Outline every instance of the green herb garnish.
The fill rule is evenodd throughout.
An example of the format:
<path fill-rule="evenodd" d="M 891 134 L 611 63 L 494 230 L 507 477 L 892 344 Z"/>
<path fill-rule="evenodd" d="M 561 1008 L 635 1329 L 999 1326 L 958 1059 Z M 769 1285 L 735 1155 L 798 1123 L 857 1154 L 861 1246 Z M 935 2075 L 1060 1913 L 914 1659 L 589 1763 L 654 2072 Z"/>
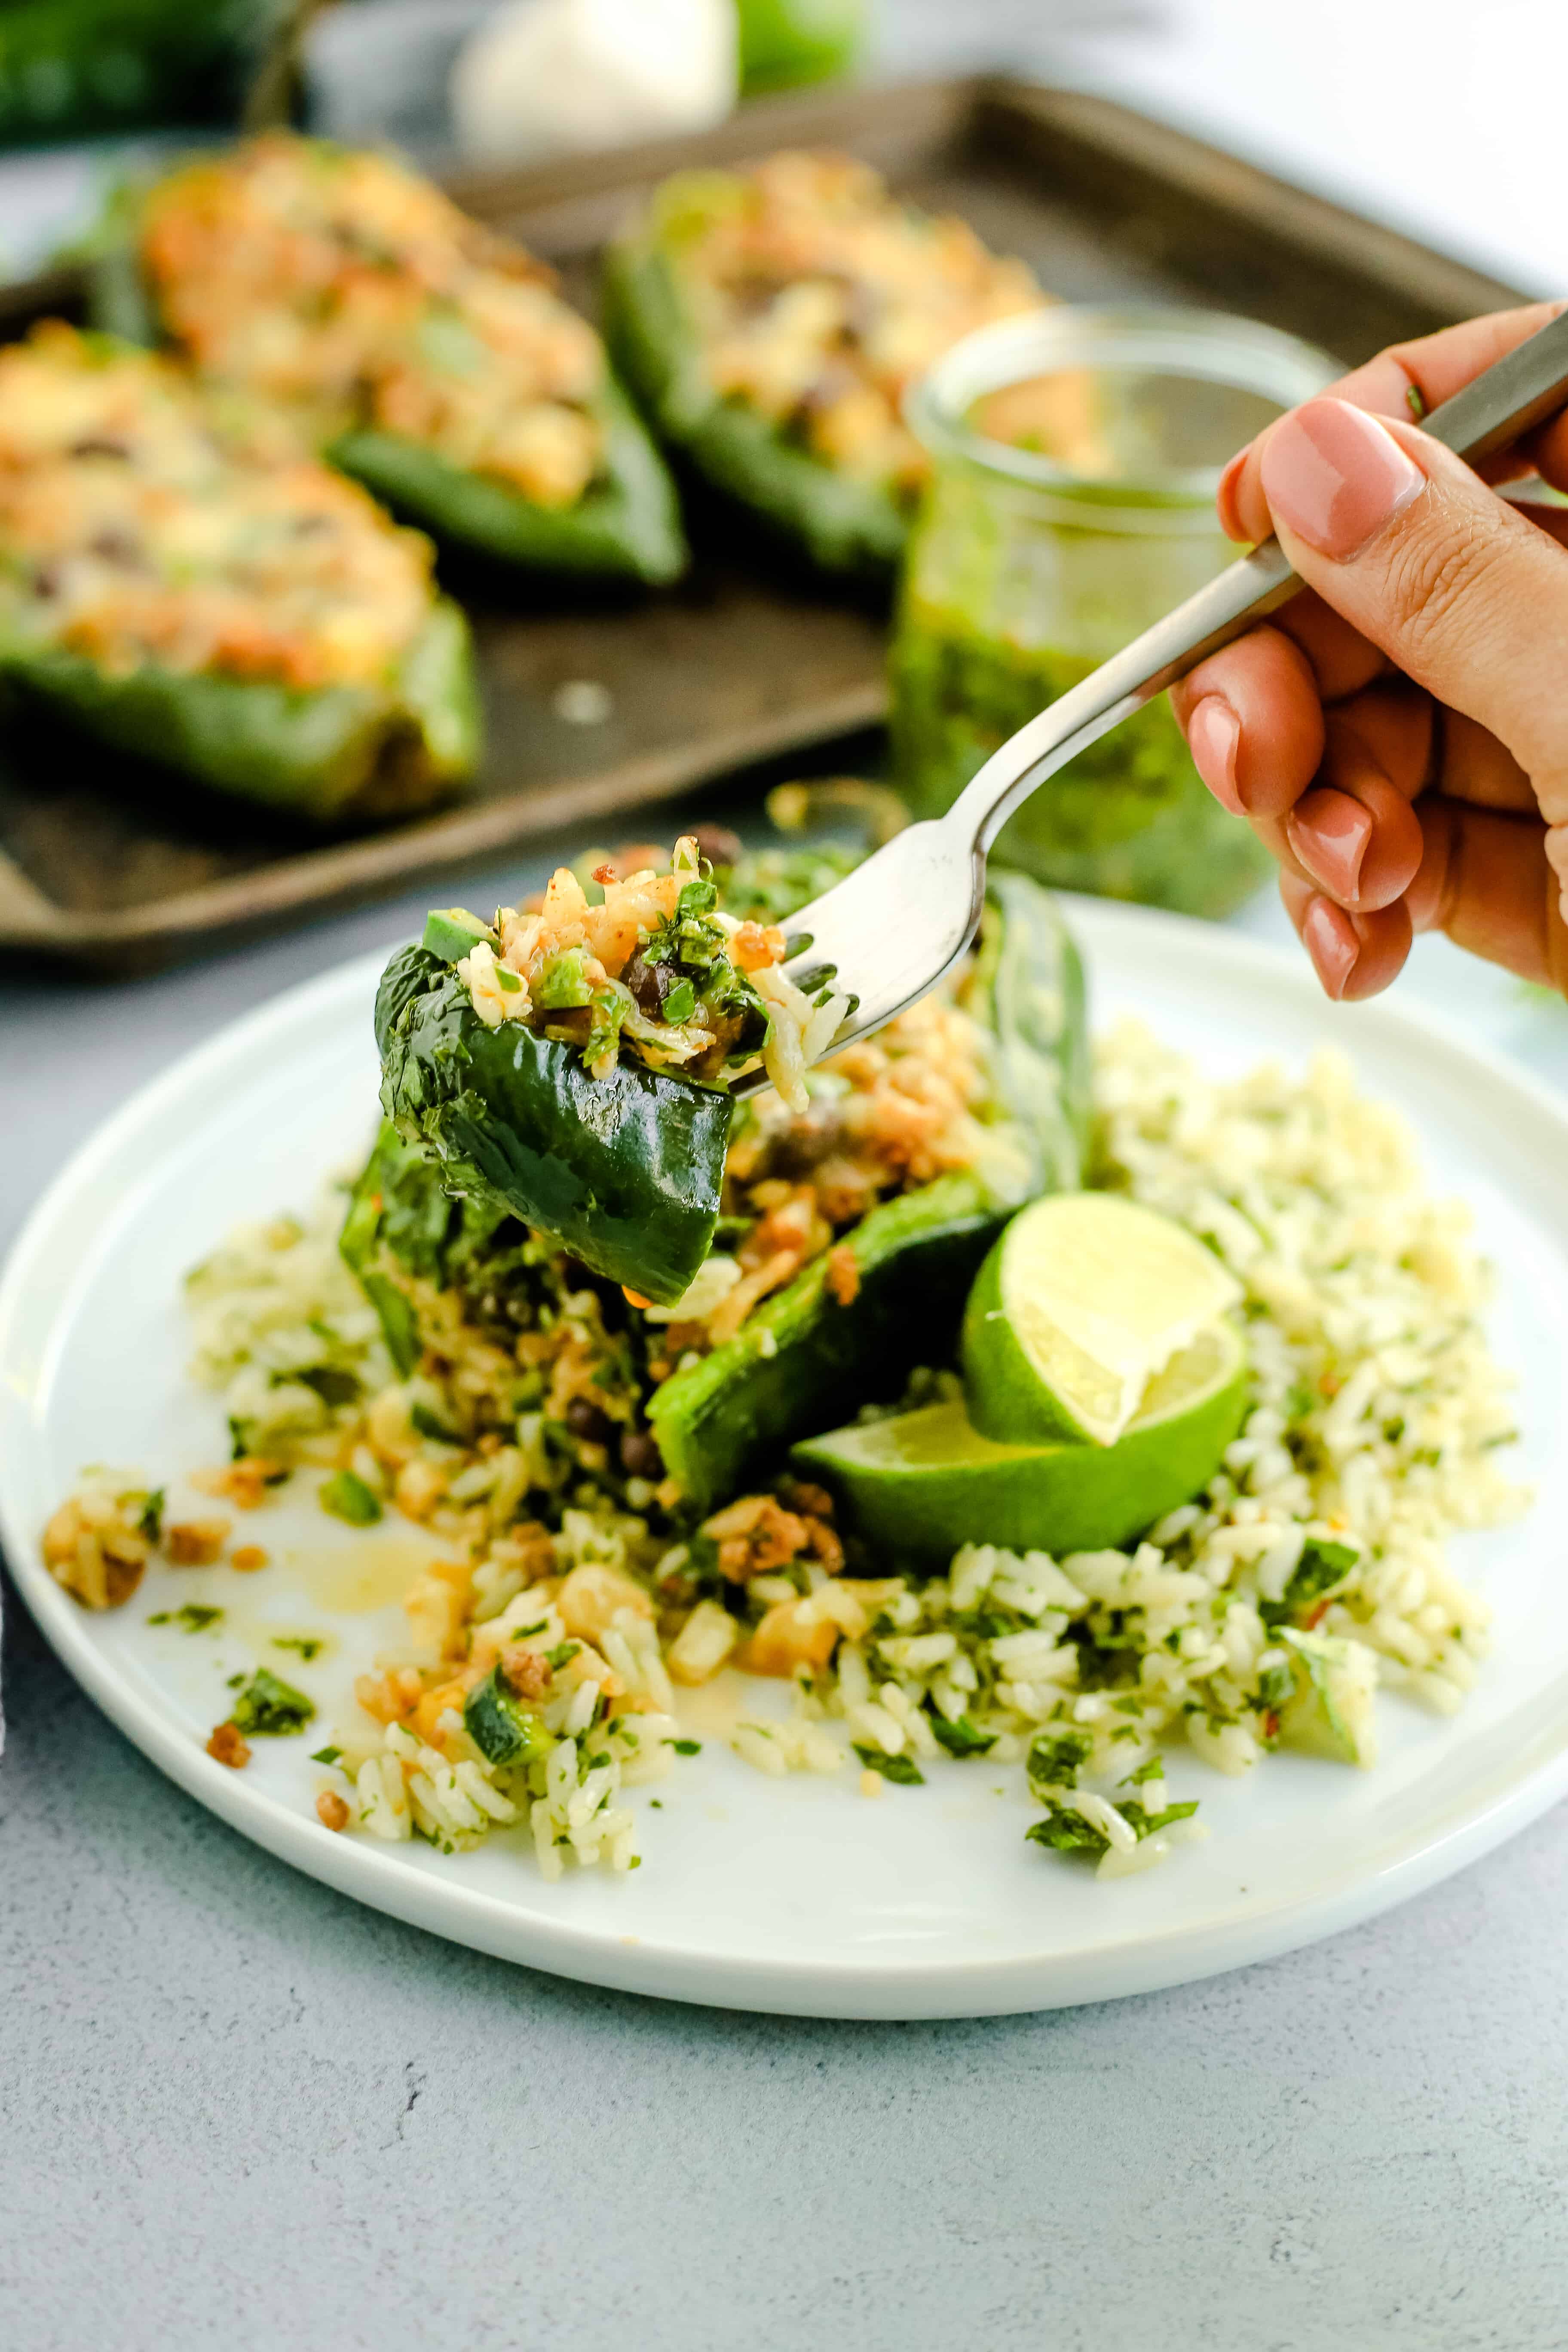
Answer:
<path fill-rule="evenodd" d="M 352 1525 L 363 1527 L 374 1524 L 383 1517 L 383 1505 L 372 1488 L 353 1471 L 344 1469 L 327 1480 L 319 1490 L 318 1499 L 322 1509 Z"/>
<path fill-rule="evenodd" d="M 938 1715 L 931 1717 L 932 1733 L 939 1743 L 950 1755 L 960 1759 L 986 1753 L 994 1745 L 996 1735 L 984 1733 L 964 1714 L 951 1722 Z"/>
<path fill-rule="evenodd" d="M 172 1612 L 164 1611 L 151 1615 L 146 1622 L 152 1625 L 174 1624 L 187 1633 L 202 1633 L 222 1621 L 225 1612 L 222 1607 L 187 1602 Z"/>
<path fill-rule="evenodd" d="M 306 1696 L 281 1680 L 264 1666 L 258 1667 L 239 1693 L 233 1709 L 233 1719 L 239 1730 L 248 1736 L 275 1737 L 300 1734 L 317 1712 L 314 1703 Z"/>
<path fill-rule="evenodd" d="M 1269 1629 L 1296 1621 L 1320 1600 L 1344 1582 L 1360 1559 L 1359 1550 L 1350 1546 L 1318 1538 L 1309 1538 L 1304 1544 L 1299 1563 L 1278 1602 L 1261 1602 L 1258 1614 Z"/>
<path fill-rule="evenodd" d="M 924 1785 L 924 1776 L 911 1757 L 904 1753 L 890 1755 L 868 1744 L 854 1743 L 855 1752 L 866 1767 L 878 1772 L 886 1780 L 903 1785 Z"/>

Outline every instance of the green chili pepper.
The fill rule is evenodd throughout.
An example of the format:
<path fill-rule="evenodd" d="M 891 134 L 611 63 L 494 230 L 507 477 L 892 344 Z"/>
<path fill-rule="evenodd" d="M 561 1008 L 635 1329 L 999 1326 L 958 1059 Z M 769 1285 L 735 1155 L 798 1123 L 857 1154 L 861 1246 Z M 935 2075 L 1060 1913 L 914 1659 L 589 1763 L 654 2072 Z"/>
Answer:
<path fill-rule="evenodd" d="M 841 1306 L 828 1286 L 827 1259 L 817 1258 L 751 1315 L 740 1334 L 664 1382 L 648 1400 L 649 1423 L 667 1469 L 689 1503 L 702 1511 L 742 1487 L 756 1467 L 775 1457 L 802 1433 L 851 1416 L 866 1400 L 896 1390 L 913 1365 L 949 1360 L 964 1299 L 1005 1215 L 977 1178 L 956 1172 L 873 1211 L 843 1238 L 855 1264 L 858 1287 L 849 1306 Z"/>
<path fill-rule="evenodd" d="M 657 205 L 652 215 L 607 247 L 604 266 L 605 333 L 616 367 L 663 439 L 679 448 L 709 482 L 752 508 L 825 569 L 886 576 L 898 562 L 907 537 L 908 515 L 890 491 L 845 474 L 791 441 L 781 428 L 747 404 L 721 397 L 707 381 L 698 334 L 679 291 L 678 239 L 661 230 Z"/>
<path fill-rule="evenodd" d="M 857 1276 L 854 1296 L 844 1305 L 829 1286 L 827 1259 L 819 1257 L 752 1313 L 738 1335 L 654 1391 L 647 1414 L 665 1465 L 690 1504 L 703 1510 L 763 1471 L 795 1439 L 851 1416 L 865 1401 L 890 1398 L 914 1365 L 950 1362 L 966 1294 L 993 1238 L 1021 1199 L 1080 1184 L 1089 1129 L 1089 1082 L 1084 979 L 1079 956 L 1049 896 L 1022 875 L 996 876 L 988 900 L 971 1010 L 995 1036 L 994 1077 L 1003 1116 L 994 1131 L 995 1158 L 984 1171 L 954 1172 L 876 1209 L 843 1237 Z"/>
<path fill-rule="evenodd" d="M 446 541 L 475 548 L 502 562 L 551 572 L 633 579 L 658 586 L 680 577 L 689 561 L 674 483 L 640 416 L 607 367 L 593 408 L 604 437 L 604 472 L 572 506 L 544 508 L 500 478 L 463 468 L 414 438 L 369 425 L 353 425 L 331 437 L 321 453 L 327 461 L 359 480 L 384 503 Z M 92 264 L 89 296 L 92 323 L 102 330 L 152 347 L 163 340 L 163 321 L 137 260 L 135 208 L 123 203 L 111 216 L 120 238 L 108 234 Z"/>
<path fill-rule="evenodd" d="M 479 747 L 479 711 L 467 623 L 457 606 L 438 599 L 395 680 L 383 687 L 345 685 L 308 689 L 206 672 L 180 673 L 147 662 L 124 674 L 106 670 L 87 656 L 45 645 L 0 641 L 0 676 L 26 698 L 113 749 L 163 764 L 216 789 L 319 822 L 397 814 L 433 800 L 474 765 Z"/>
<path fill-rule="evenodd" d="M 688 557 L 674 485 L 642 423 L 614 380 L 607 376 L 595 407 L 605 437 L 605 474 L 570 508 L 545 509 L 498 478 L 465 470 L 410 438 L 367 427 L 355 427 L 333 439 L 324 453 L 329 461 L 357 478 L 384 502 L 444 539 L 472 546 L 503 562 L 550 572 L 633 578 L 653 585 L 668 584 L 686 571 Z"/>
<path fill-rule="evenodd" d="M 732 1106 L 730 1096 L 636 1065 L 616 1064 L 603 1078 L 591 1076 L 578 1046 L 541 1036 L 513 1021 L 488 1029 L 451 967 L 422 948 L 410 947 L 391 960 L 377 992 L 374 1027 L 383 1062 L 382 1106 L 405 1139 L 423 1143 L 439 1158 L 452 1189 L 503 1204 L 524 1222 L 551 1234 L 589 1268 L 663 1305 L 679 1298 L 707 1255 L 715 1231 Z"/>

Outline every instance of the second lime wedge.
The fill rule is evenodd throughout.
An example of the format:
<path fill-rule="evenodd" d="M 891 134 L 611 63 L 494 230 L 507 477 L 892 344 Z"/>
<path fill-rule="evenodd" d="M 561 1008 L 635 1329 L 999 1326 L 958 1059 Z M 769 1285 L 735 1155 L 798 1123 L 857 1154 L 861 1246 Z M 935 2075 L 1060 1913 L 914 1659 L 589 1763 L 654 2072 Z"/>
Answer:
<path fill-rule="evenodd" d="M 1240 1287 L 1218 1258 L 1181 1224 L 1119 1194 L 1088 1192 L 1050 1196 L 1034 1202 L 1012 1220 L 980 1271 L 965 1312 L 961 1357 L 971 1417 L 979 1432 L 998 1441 L 1022 1444 L 1057 1438 L 1107 1446 L 1118 1440 L 1140 1412 L 1149 1383 L 1204 1329 L 1238 1302 Z"/>
<path fill-rule="evenodd" d="M 1205 1331 L 1150 1383 L 1133 1423 L 1114 1445 L 999 1444 L 980 1433 L 959 1402 L 841 1429 L 795 1446 L 792 1458 L 800 1469 L 834 1490 L 856 1532 L 882 1552 L 924 1563 L 945 1559 L 965 1541 L 1060 1553 L 1121 1546 L 1208 1484 L 1242 1423 L 1248 1397 L 1244 1343 L 1231 1324 L 1220 1322 Z"/>

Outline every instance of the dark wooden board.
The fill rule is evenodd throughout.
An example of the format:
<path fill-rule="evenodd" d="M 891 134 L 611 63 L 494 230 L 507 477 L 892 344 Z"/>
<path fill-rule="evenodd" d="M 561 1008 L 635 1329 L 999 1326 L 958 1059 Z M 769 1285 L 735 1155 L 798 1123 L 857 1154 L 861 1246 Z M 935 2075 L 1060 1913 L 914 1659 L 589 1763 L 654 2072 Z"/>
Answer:
<path fill-rule="evenodd" d="M 91 750 L 68 758 L 17 733 L 0 747 L 0 946 L 126 972 L 377 893 L 580 821 L 587 830 L 755 761 L 808 753 L 882 715 L 885 622 L 874 605 L 752 557 L 720 510 L 694 514 L 692 576 L 666 594 L 605 599 L 449 570 L 476 622 L 489 730 L 485 769 L 461 798 L 432 815 L 388 831 L 327 842 L 279 829 L 248 811 L 129 771 Z M 595 249 L 638 194 L 673 167 L 758 156 L 782 144 L 845 146 L 868 158 L 922 206 L 964 215 L 995 250 L 1021 254 L 1059 298 L 1180 300 L 1247 313 L 1313 340 L 1352 364 L 1384 344 L 1519 299 L 1513 289 L 1106 100 L 995 78 L 813 95 L 750 106 L 713 133 L 521 173 L 467 175 L 452 184 L 459 202 L 554 261 L 574 298 L 593 310 Z M 80 299 L 68 272 L 0 292 L 0 335 Z M 561 715 L 559 689 L 578 680 L 605 688 L 609 715 L 587 725 Z"/>

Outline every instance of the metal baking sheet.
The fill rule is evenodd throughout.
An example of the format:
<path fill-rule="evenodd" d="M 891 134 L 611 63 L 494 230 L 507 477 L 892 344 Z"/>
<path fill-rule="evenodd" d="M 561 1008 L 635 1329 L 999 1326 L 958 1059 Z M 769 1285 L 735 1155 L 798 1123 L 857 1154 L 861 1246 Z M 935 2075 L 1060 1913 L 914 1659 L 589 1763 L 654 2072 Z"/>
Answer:
<path fill-rule="evenodd" d="M 445 575 L 475 620 L 489 737 L 483 771 L 452 804 L 392 830 L 322 841 L 89 749 L 66 752 L 16 731 L 0 747 L 0 946 L 126 973 L 365 898 L 572 824 L 622 818 L 723 773 L 814 751 L 881 718 L 886 614 L 875 604 L 762 555 L 720 508 L 699 498 L 689 516 L 697 559 L 689 578 L 666 593 L 612 596 L 507 580 L 454 562 Z M 1181 300 L 1247 313 L 1320 342 L 1352 364 L 1386 342 L 1522 299 L 1511 289 L 1105 100 L 1000 78 L 782 99 L 746 108 L 715 132 L 515 173 L 468 174 L 451 184 L 458 202 L 553 261 L 574 299 L 593 311 L 596 248 L 637 194 L 675 167 L 756 157 L 782 145 L 841 146 L 867 157 L 923 207 L 963 215 L 994 250 L 1022 255 L 1059 298 Z M 68 272 L 0 291 L 0 335 L 79 302 L 80 286 Z"/>

